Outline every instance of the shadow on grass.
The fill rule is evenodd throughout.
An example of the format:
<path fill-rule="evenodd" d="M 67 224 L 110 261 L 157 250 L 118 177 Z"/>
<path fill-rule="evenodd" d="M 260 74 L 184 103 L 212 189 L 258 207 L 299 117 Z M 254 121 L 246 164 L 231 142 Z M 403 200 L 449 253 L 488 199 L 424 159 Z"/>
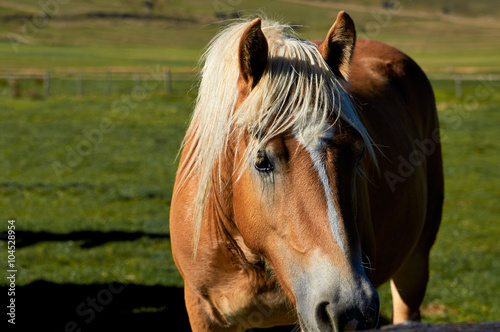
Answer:
<path fill-rule="evenodd" d="M 94 231 L 79 231 L 68 233 L 33 232 L 29 231 L 16 231 L 16 249 L 18 249 L 32 245 L 39 242 L 70 241 L 84 241 L 80 246 L 82 248 L 91 248 L 102 245 L 108 242 L 119 241 L 133 241 L 145 236 L 151 238 L 159 238 L 170 239 L 170 234 L 161 234 L 138 232 L 134 232 L 112 231 L 108 232 Z M 7 233 L 5 232 L 0 233 L 0 240 L 7 240 Z"/>
<path fill-rule="evenodd" d="M 78 285 L 74 284 L 60 284 L 44 281 L 37 281 L 28 285 L 16 287 L 15 293 L 16 313 L 15 331 L 154 331 L 159 330 L 180 332 L 191 331 L 185 306 L 183 288 L 162 286 L 150 286 L 112 282 L 105 284 Z M 264 331 L 282 332 L 291 331 L 293 327 L 278 327 Z M 2 286 L 0 292 L 7 295 L 8 287 Z"/>

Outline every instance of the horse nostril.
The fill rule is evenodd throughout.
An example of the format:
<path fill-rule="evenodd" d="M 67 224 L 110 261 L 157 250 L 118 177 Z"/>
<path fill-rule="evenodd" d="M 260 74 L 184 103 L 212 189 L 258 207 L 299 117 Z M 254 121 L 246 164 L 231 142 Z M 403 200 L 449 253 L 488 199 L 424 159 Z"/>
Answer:
<path fill-rule="evenodd" d="M 378 323 L 379 313 L 379 308 L 378 303 L 376 298 L 369 307 L 365 308 L 362 312 L 359 308 L 353 308 L 346 311 L 339 317 L 339 330 L 342 331 L 363 330 L 375 328 Z"/>
<path fill-rule="evenodd" d="M 335 315 L 333 305 L 328 302 L 321 302 L 316 309 L 316 319 L 318 326 L 321 331 L 328 331 L 337 330 L 334 328 L 335 324 Z"/>
<path fill-rule="evenodd" d="M 344 331 L 363 330 L 375 328 L 377 326 L 379 317 L 379 298 L 376 292 L 369 298 L 365 298 L 354 304 L 349 305 L 345 307 L 340 303 L 336 301 L 324 301 L 320 302 L 315 306 L 314 317 L 317 330 L 322 331 Z"/>

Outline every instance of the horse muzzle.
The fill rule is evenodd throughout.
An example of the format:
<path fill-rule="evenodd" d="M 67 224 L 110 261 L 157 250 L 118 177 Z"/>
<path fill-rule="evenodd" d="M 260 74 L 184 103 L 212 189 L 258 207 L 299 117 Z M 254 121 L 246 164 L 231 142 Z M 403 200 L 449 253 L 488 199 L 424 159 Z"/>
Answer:
<path fill-rule="evenodd" d="M 377 326 L 379 315 L 379 299 L 376 291 L 371 297 L 355 304 L 346 305 L 331 299 L 318 299 L 317 303 L 313 304 L 311 310 L 298 310 L 299 322 L 304 332 L 312 331 L 331 332 L 343 331 L 364 330 L 375 328 Z"/>
<path fill-rule="evenodd" d="M 347 277 L 343 277 L 336 273 L 328 275 L 314 275 L 302 276 L 300 281 L 294 285 L 294 293 L 296 301 L 298 318 L 303 332 L 313 331 L 330 332 L 373 329 L 378 324 L 380 303 L 378 294 L 365 275 L 361 273 Z"/>
<path fill-rule="evenodd" d="M 340 307 L 337 303 L 331 302 L 321 302 L 315 306 L 315 315 L 313 319 L 312 325 L 320 331 L 342 331 L 363 330 L 375 328 L 377 326 L 379 314 L 379 300 L 377 294 L 373 299 L 362 306 L 354 306 L 347 308 Z"/>

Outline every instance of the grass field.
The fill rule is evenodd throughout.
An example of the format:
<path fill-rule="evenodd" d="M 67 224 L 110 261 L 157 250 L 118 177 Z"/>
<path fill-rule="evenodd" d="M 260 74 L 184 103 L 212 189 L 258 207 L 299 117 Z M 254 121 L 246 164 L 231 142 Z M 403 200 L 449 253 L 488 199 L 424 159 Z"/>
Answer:
<path fill-rule="evenodd" d="M 11 99 L 8 80 L 0 79 L 0 182 L 0 232 L 7 229 L 9 219 L 16 220 L 16 253 L 19 320 L 34 328 L 43 322 L 58 331 L 75 321 L 84 331 L 96 331 L 103 326 L 117 330 L 141 329 L 185 317 L 182 311 L 182 281 L 172 261 L 168 228 L 168 217 L 178 149 L 185 130 L 196 94 L 193 81 L 173 82 L 173 92 L 166 97 L 159 88 L 137 95 L 135 88 L 149 82 L 127 82 L 119 85 L 106 97 L 97 81 L 87 82 L 88 90 L 84 96 L 75 96 L 73 83 L 64 81 L 54 83 L 57 92 L 46 99 L 43 95 L 38 80 L 21 81 L 22 99 Z M 360 5 L 349 11 L 356 21 L 359 34 L 388 42 L 406 51 L 431 74 L 459 72 L 481 74 L 482 80 L 463 81 L 463 98 L 457 98 L 453 80 L 433 80 L 442 129 L 446 184 L 445 208 L 442 227 L 431 257 L 431 279 L 424 303 L 424 322 L 472 322 L 500 320 L 500 245 L 499 208 L 500 118 L 500 83 L 487 75 L 500 73 L 500 29 L 494 19 L 499 12 L 497 3 L 492 1 L 474 2 L 456 1 L 454 20 L 438 15 L 443 2 L 401 2 L 404 11 L 381 17 L 380 1 L 358 0 L 346 5 Z M 342 4 L 312 2 L 306 6 L 300 1 L 255 2 L 239 1 L 228 2 L 168 1 L 169 6 L 156 7 L 155 14 L 187 19 L 177 25 L 168 20 L 120 19 L 64 19 L 64 15 L 75 15 L 98 11 L 144 13 L 140 2 L 112 0 L 100 6 L 84 1 L 60 7 L 57 15 L 30 37 L 27 44 L 9 41 L 9 33 L 23 35 L 20 20 L 0 20 L 0 74 L 12 71 L 53 69 L 71 71 L 116 67 L 144 69 L 169 66 L 178 71 L 194 67 L 206 44 L 220 25 L 214 17 L 215 3 L 220 4 L 223 11 L 262 9 L 285 21 L 309 26 L 297 32 L 304 38 L 322 38 Z M 36 1 L 0 1 L 0 15 L 26 15 L 40 10 Z M 111 300 L 92 318 L 78 310 L 80 303 L 113 289 Z M 380 288 L 383 315 L 390 316 L 390 294 L 387 286 Z M 6 292 L 7 279 L 1 277 L 1 292 Z M 124 289 L 115 292 L 117 284 Z"/>

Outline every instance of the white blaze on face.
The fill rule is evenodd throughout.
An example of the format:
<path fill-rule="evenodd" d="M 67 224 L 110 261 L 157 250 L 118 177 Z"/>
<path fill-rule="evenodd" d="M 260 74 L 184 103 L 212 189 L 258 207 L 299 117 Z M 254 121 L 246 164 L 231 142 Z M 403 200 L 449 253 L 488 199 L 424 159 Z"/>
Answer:
<path fill-rule="evenodd" d="M 330 227 L 336 242 L 343 252 L 346 253 L 345 246 L 342 236 L 340 226 L 338 220 L 338 214 L 335 207 L 326 167 L 325 162 L 322 157 L 323 147 L 323 142 L 325 138 L 332 138 L 334 134 L 334 130 L 332 127 L 328 127 L 323 131 L 321 136 L 315 139 L 306 142 L 304 138 L 305 135 L 295 135 L 298 140 L 305 148 L 309 153 L 314 166 L 318 174 L 319 179 L 322 185 L 327 205 L 327 213 Z"/>

